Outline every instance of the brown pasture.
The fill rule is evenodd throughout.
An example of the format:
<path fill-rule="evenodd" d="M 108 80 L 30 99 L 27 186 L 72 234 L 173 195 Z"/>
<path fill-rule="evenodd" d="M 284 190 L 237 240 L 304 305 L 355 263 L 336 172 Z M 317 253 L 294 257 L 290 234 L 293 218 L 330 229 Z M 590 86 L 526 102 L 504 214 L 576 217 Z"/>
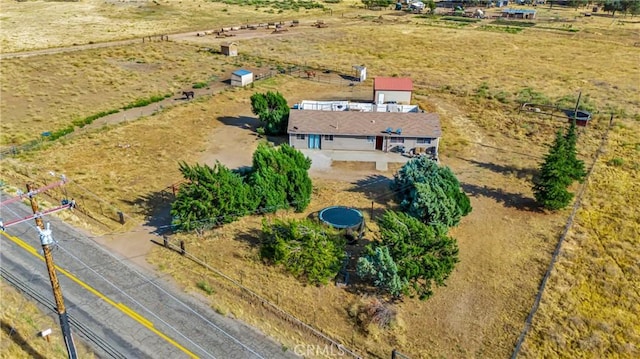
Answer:
<path fill-rule="evenodd" d="M 412 357 L 509 357 L 531 305 L 568 212 L 548 213 L 535 209 L 529 182 L 553 135 L 565 122 L 517 112 L 516 95 L 527 86 L 554 100 L 581 92 L 602 111 L 579 137 L 580 156 L 590 165 L 608 122 L 607 111 L 614 111 L 621 124 L 614 130 L 608 153 L 595 169 L 575 231 L 552 278 L 524 351 L 529 357 L 584 355 L 594 348 L 604 355 L 634 353 L 638 350 L 622 344 L 639 336 L 632 314 L 637 313 L 638 287 L 632 275 L 637 269 L 637 250 L 629 239 L 637 232 L 638 210 L 625 206 L 628 196 L 637 192 L 638 164 L 637 160 L 638 54 L 631 41 L 640 29 L 637 23 L 601 17 L 575 17 L 574 9 L 542 9 L 538 26 L 513 34 L 496 31 L 488 21 L 464 26 L 415 17 L 396 18 L 390 13 L 368 12 L 342 6 L 351 11 L 345 18 L 329 17 L 327 29 L 308 28 L 279 37 L 244 38 L 241 49 L 247 56 L 238 61 L 197 51 L 209 41 L 200 37 L 177 42 L 153 43 L 2 61 L 2 143 L 22 142 L 44 131 L 68 125 L 73 118 L 111 109 L 153 94 L 180 91 L 190 84 L 225 75 L 237 66 L 270 66 L 292 64 L 349 73 L 353 64 L 365 64 L 371 76 L 411 76 L 416 86 L 415 102 L 441 115 L 444 131 L 442 163 L 452 168 L 471 197 L 474 210 L 451 234 L 459 240 L 461 261 L 443 288 L 426 302 L 408 298 L 397 304 L 398 320 L 392 329 L 359 331 L 348 312 L 367 291 L 361 288 L 317 287 L 305 285 L 277 268 L 265 267 L 258 259 L 256 244 L 262 217 L 251 216 L 202 235 L 178 235 L 190 252 L 301 319 L 367 356 L 387 357 L 394 347 Z M 66 219 L 102 235 L 128 231 L 134 239 L 150 217 L 166 215 L 169 184 L 179 181 L 178 162 L 221 162 L 233 167 L 250 164 L 252 150 L 259 144 L 249 98 L 255 91 L 278 90 L 292 103 L 304 99 L 366 96 L 371 80 L 354 88 L 282 75 L 255 83 L 255 88 L 227 90 L 213 95 L 204 94 L 193 101 L 139 119 L 110 123 L 53 143 L 38 151 L 2 160 L 1 178 L 10 185 L 21 188 L 26 180 L 49 182 L 48 171 L 64 173 L 72 180 L 67 190 L 78 199 L 82 209 Z M 216 291 L 204 298 L 219 312 L 253 324 L 289 347 L 312 339 L 238 297 L 237 291 L 206 270 L 170 251 L 156 247 L 147 258 L 157 269 L 171 274 L 185 290 L 203 295 L 196 283 L 206 280 Z M 330 204 L 347 204 L 361 208 L 370 216 L 372 196 L 374 216 L 394 205 L 382 178 L 370 185 L 367 176 L 391 176 L 393 172 L 377 173 L 362 165 L 338 164 L 328 173 L 314 173 L 314 196 L 309 213 Z M 615 306 L 615 322 L 599 312 L 610 305 L 608 285 L 621 291 L 628 282 L 634 290 L 623 293 L 628 302 Z M 203 23 L 179 17 L 175 29 L 186 29 Z M 596 279 L 600 267 L 610 272 L 613 284 Z M 128 220 L 124 226 L 116 222 L 115 211 L 126 212 Z M 616 246 L 611 250 L 597 242 L 603 234 Z M 626 213 L 615 219 L 596 208 Z M 307 215 L 281 212 L 273 216 L 285 218 Z M 603 252 L 612 262 L 596 263 Z M 489 96 L 479 95 L 480 86 L 488 87 Z M 587 308 L 580 298 L 595 298 Z M 142 24 L 134 34 L 147 31 Z M 596 338 L 587 335 L 598 327 Z M 565 31 L 569 24 L 579 32 Z M 92 196 L 81 194 L 90 187 Z"/>

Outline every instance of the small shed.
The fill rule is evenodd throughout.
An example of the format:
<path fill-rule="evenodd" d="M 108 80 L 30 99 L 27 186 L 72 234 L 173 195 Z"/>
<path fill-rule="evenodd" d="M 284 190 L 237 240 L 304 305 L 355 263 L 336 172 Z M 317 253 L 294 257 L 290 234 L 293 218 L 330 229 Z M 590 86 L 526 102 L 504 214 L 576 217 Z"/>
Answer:
<path fill-rule="evenodd" d="M 536 14 L 536 10 L 526 9 L 514 9 L 508 8 L 510 9 L 506 9 L 502 10 L 502 18 L 523 19 L 535 19 Z"/>
<path fill-rule="evenodd" d="M 355 71 L 355 78 L 356 78 L 360 81 L 358 82 L 363 82 L 366 80 L 367 74 L 367 69 L 365 66 L 355 65 L 354 64 L 353 68 Z"/>
<path fill-rule="evenodd" d="M 244 69 L 239 69 L 232 73 L 231 80 L 231 85 L 234 86 L 245 86 L 253 82 L 254 78 L 252 72 Z"/>
<path fill-rule="evenodd" d="M 376 77 L 374 80 L 374 97 L 373 101 L 378 104 L 389 103 L 406 104 L 410 104 L 411 102 L 413 88 L 413 84 L 411 78 L 391 77 Z"/>
<path fill-rule="evenodd" d="M 238 54 L 238 44 L 235 42 L 226 42 L 221 44 L 221 53 L 227 56 L 237 56 Z"/>

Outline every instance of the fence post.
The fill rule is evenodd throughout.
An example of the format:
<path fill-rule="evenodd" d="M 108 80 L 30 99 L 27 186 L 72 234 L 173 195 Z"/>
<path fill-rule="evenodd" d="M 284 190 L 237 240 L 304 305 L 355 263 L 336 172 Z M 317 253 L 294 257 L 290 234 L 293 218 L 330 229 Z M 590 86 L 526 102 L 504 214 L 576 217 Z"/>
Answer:
<path fill-rule="evenodd" d="M 391 359 L 396 359 L 397 357 L 396 351 L 394 348 L 392 351 Z"/>
<path fill-rule="evenodd" d="M 119 217 L 119 221 L 121 224 L 125 224 L 125 222 L 124 213 L 122 211 L 118 211 L 117 213 Z"/>
<path fill-rule="evenodd" d="M 167 236 L 165 235 L 163 235 L 163 243 L 165 248 L 168 248 L 169 245 Z"/>
<path fill-rule="evenodd" d="M 180 243 L 181 255 L 185 255 L 186 253 L 185 244 L 183 240 L 181 240 Z"/>

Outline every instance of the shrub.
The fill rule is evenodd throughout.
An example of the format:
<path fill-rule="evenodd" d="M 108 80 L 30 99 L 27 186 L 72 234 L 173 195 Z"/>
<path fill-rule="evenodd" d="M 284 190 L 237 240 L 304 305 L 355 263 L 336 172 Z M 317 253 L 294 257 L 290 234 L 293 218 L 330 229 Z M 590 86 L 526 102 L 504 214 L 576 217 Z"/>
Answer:
<path fill-rule="evenodd" d="M 216 292 L 214 290 L 208 283 L 204 281 L 200 281 L 198 282 L 197 283 L 197 287 L 205 292 L 210 295 Z"/>
<path fill-rule="evenodd" d="M 125 110 L 133 108 L 143 107 L 156 102 L 159 102 L 171 96 L 171 94 L 166 94 L 164 95 L 154 95 L 146 99 L 139 99 L 129 104 L 124 106 L 125 107 L 121 108 Z"/>
<path fill-rule="evenodd" d="M 275 220 L 272 224 L 264 219 L 260 254 L 265 262 L 282 265 L 288 271 L 298 277 L 315 284 L 326 284 L 328 280 L 336 276 L 341 267 L 345 256 L 344 249 L 346 243 L 344 237 L 334 229 L 308 219 L 287 221 Z"/>
<path fill-rule="evenodd" d="M 355 319 L 356 323 L 365 334 L 371 331 L 371 326 L 374 325 L 382 329 L 389 329 L 396 323 L 397 311 L 393 305 L 384 302 L 376 297 L 369 298 L 365 297 L 351 306 L 349 310 L 349 315 Z"/>
<path fill-rule="evenodd" d="M 617 157 L 607 161 L 607 165 L 616 167 L 620 167 L 624 165 L 624 159 L 619 157 Z"/>

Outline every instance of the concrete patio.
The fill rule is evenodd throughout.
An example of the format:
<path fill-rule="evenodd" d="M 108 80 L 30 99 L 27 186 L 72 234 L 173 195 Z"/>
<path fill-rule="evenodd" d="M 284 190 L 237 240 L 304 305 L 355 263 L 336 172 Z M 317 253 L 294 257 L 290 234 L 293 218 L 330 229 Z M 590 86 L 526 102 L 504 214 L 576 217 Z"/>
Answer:
<path fill-rule="evenodd" d="M 311 168 L 315 170 L 323 170 L 330 169 L 333 162 L 336 161 L 361 162 L 372 162 L 376 164 L 376 170 L 380 171 L 384 171 L 388 170 L 388 163 L 406 163 L 410 158 L 403 156 L 399 153 L 387 153 L 379 151 L 362 151 L 340 150 L 320 150 L 300 149 L 301 152 L 312 160 Z"/>

